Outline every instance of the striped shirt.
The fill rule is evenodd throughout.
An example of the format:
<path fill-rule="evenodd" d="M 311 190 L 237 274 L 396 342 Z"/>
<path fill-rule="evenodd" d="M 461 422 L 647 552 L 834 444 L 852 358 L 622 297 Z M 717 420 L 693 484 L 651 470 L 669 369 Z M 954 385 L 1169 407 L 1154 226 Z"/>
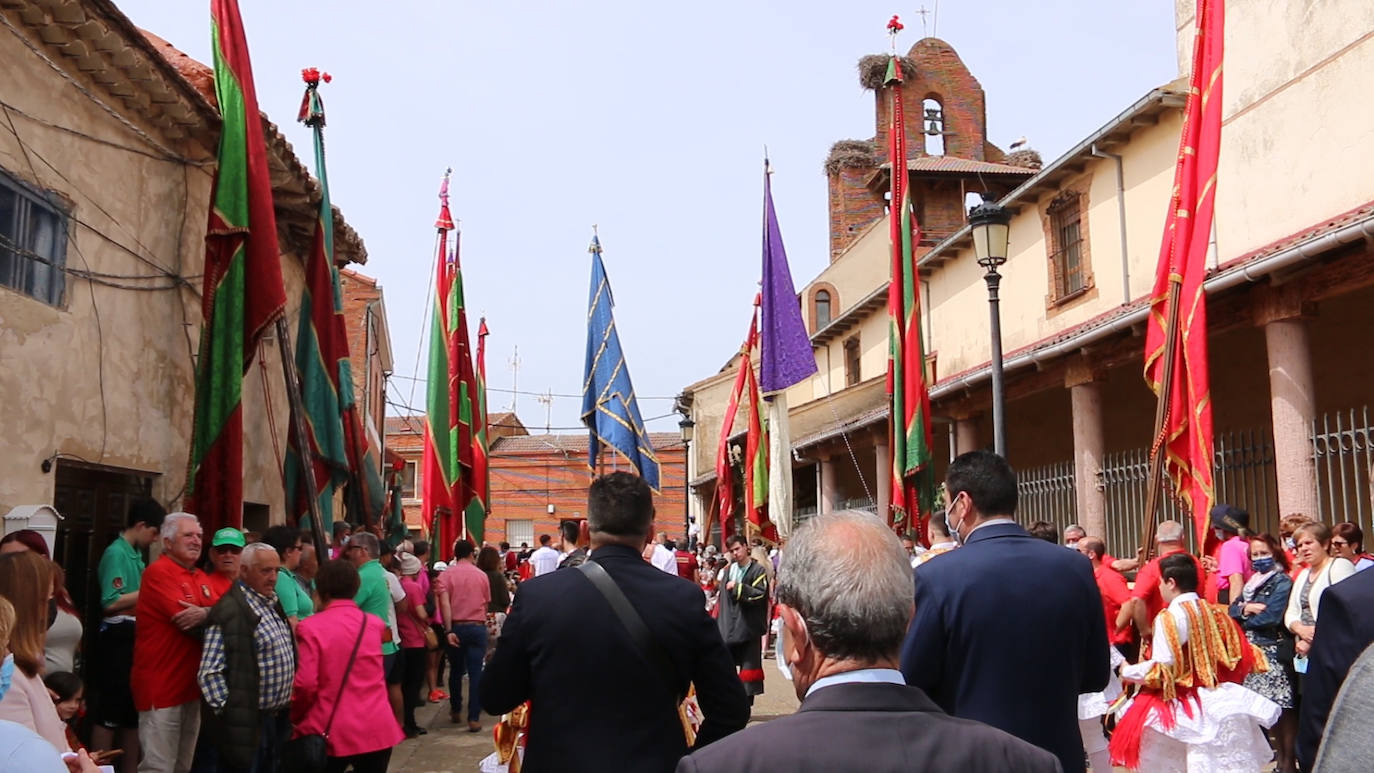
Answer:
<path fill-rule="evenodd" d="M 291 632 L 287 622 L 278 615 L 273 607 L 274 599 L 260 594 L 240 582 L 239 587 L 253 612 L 259 616 L 259 622 L 254 631 L 255 653 L 259 671 L 259 710 L 274 710 L 286 707 L 290 701 L 295 675 L 295 651 Z M 197 678 L 206 702 L 215 710 L 223 709 L 228 699 L 228 687 L 224 674 L 226 666 L 223 631 L 219 625 L 210 625 L 206 627 L 202 657 Z"/>

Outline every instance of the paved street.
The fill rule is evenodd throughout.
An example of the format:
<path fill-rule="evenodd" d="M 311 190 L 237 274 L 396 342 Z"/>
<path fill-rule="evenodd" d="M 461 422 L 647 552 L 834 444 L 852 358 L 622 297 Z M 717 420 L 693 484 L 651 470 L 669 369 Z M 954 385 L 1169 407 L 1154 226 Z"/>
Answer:
<path fill-rule="evenodd" d="M 448 705 L 446 701 L 440 704 L 428 704 L 417 711 L 417 722 L 429 731 L 428 735 L 405 741 L 394 750 L 389 770 L 395 773 L 469 773 L 476 770 L 479 762 L 494 750 L 491 729 L 496 724 L 497 718 L 488 716 L 483 718 L 484 732 L 475 734 L 467 732 L 465 725 L 454 725 L 449 722 Z M 754 711 L 755 721 L 764 721 L 794 712 L 798 704 L 789 683 L 782 679 L 769 659 L 766 663 L 766 693 L 757 700 Z"/>

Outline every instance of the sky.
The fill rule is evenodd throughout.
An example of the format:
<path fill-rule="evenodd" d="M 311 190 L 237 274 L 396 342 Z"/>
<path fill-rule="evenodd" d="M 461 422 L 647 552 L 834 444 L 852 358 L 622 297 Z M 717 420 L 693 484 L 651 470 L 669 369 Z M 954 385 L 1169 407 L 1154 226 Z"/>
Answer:
<path fill-rule="evenodd" d="M 919 3 L 801 0 L 705 0 L 684 4 L 591 0 L 578 3 L 517 0 L 368 0 L 240 0 L 260 102 L 308 165 L 309 133 L 294 120 L 303 93 L 300 70 L 313 65 L 335 76 L 321 91 L 327 108 L 326 138 L 332 199 L 366 242 L 370 259 L 358 270 L 381 281 L 395 359 L 389 414 L 423 411 L 427 321 L 440 177 L 453 168 L 451 212 L 461 222 L 463 272 L 470 327 L 484 314 L 489 326 L 487 365 L 490 411 L 515 409 L 530 431 L 579 427 L 592 226 L 597 224 L 616 304 L 615 318 L 643 414 L 654 431 L 676 431 L 672 395 L 719 370 L 743 340 L 760 275 L 763 153 L 766 145 L 774 167 L 773 192 L 795 283 L 799 288 L 828 264 L 828 227 L 824 160 L 833 141 L 874 135 L 874 96 L 859 86 L 855 64 L 862 55 L 889 51 L 885 25 L 896 12 L 907 26 L 897 42 L 902 53 L 924 35 Z M 1173 2 L 1105 3 L 1088 0 L 925 2 L 927 32 L 950 43 L 985 89 L 989 140 L 1003 148 L 1023 135 L 1048 163 L 1156 86 L 1177 78 Z M 210 63 L 209 3 L 204 0 L 115 0 L 125 15 L 197 59 Z M 534 394 L 555 394 L 548 409 Z"/>

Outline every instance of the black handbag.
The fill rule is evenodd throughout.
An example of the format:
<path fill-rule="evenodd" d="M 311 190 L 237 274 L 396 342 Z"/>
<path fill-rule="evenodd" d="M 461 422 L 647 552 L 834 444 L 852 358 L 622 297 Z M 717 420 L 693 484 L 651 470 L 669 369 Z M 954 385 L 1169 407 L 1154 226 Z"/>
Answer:
<path fill-rule="evenodd" d="M 334 717 L 338 709 L 347 680 L 350 674 L 362 639 L 366 629 L 366 613 L 363 613 L 359 634 L 347 663 L 330 716 L 322 733 L 306 735 L 292 739 L 283 744 L 281 755 L 282 769 L 302 773 L 323 773 L 327 764 L 327 742 Z"/>

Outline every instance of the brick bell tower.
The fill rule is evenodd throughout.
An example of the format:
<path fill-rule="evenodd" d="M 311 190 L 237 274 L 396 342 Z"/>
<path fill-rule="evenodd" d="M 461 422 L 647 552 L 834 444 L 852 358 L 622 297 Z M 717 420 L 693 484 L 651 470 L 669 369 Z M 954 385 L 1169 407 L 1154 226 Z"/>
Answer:
<path fill-rule="evenodd" d="M 987 140 L 985 98 L 982 87 L 948 43 L 929 36 L 916 42 L 901 60 L 903 71 L 903 108 L 906 120 L 909 178 L 921 234 L 920 248 L 923 252 L 958 230 L 965 222 L 965 196 L 972 192 L 988 192 L 1001 197 L 1040 168 L 1039 154 L 1025 149 L 1008 155 Z M 887 55 L 864 56 L 858 63 L 860 84 L 875 94 L 875 136 L 868 140 L 842 140 L 833 145 L 825 164 L 829 190 L 830 256 L 832 262 L 849 247 L 863 229 L 886 214 L 886 195 L 889 188 L 887 148 L 890 119 L 889 94 L 883 83 L 889 60 Z"/>

